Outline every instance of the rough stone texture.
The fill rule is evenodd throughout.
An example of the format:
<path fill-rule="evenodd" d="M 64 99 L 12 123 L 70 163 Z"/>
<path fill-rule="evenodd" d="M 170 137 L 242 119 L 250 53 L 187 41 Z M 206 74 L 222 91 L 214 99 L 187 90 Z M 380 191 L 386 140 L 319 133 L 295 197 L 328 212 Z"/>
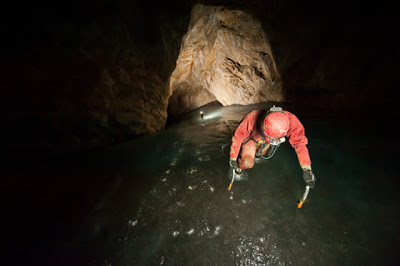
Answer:
<path fill-rule="evenodd" d="M 140 42 L 132 40 L 138 36 L 129 31 L 125 24 L 120 23 L 116 23 L 110 31 L 105 31 L 101 29 L 96 41 L 106 38 L 112 37 L 111 45 L 107 47 L 106 43 L 101 43 L 96 45 L 106 46 L 102 49 L 109 53 L 107 63 L 103 64 L 96 81 L 91 86 L 87 106 L 88 113 L 92 120 L 95 120 L 99 126 L 109 130 L 119 131 L 112 134 L 117 138 L 124 138 L 159 132 L 164 128 L 167 118 L 167 113 L 168 99 L 171 95 L 167 80 L 162 70 L 163 64 L 155 61 L 157 54 L 153 52 L 151 43 L 144 43 L 142 48 Z M 90 58 L 93 53 L 92 49 L 87 49 L 87 45 L 80 49 L 86 49 L 86 53 Z M 143 36 L 144 42 L 149 41 Z M 158 57 L 159 61 L 164 57 Z"/>
<path fill-rule="evenodd" d="M 167 113 L 168 99 L 170 95 L 169 89 L 166 82 L 162 80 L 159 76 L 151 73 L 146 73 L 146 75 L 138 75 L 138 71 L 135 66 L 125 66 L 117 65 L 112 68 L 104 68 L 100 77 L 90 96 L 88 104 L 88 110 L 91 117 L 96 120 L 103 126 L 107 128 L 113 127 L 111 121 L 115 122 L 121 127 L 125 127 L 126 134 L 129 136 L 135 136 L 155 133 L 160 131 L 164 128 L 167 118 Z"/>
<path fill-rule="evenodd" d="M 241 104 L 243 105 L 271 101 L 284 101 L 284 96 L 282 90 L 281 78 L 275 64 L 273 54 L 266 35 L 260 23 L 250 15 L 242 11 L 225 9 L 224 7 L 208 6 L 197 4 L 193 8 L 187 34 L 183 38 L 177 65 L 171 77 L 170 84 L 173 94 L 170 100 L 170 114 L 188 111 L 215 100 L 219 101 L 223 105 Z"/>
<path fill-rule="evenodd" d="M 158 19 L 151 16 L 155 10 L 144 11 L 141 5 L 133 2 L 124 4 L 127 9 L 135 12 L 134 16 L 129 12 L 122 14 L 117 4 L 112 4 L 104 14 L 101 6 L 94 3 L 86 10 L 84 6 L 68 7 L 72 9 L 53 10 L 41 9 L 40 5 L 32 7 L 33 12 L 23 15 L 35 22 L 30 24 L 19 19 L 15 29 L 9 28 L 11 43 L 6 43 L 6 55 L 1 68 L 3 84 L 8 97 L 2 97 L 0 107 L 2 120 L 7 126 L 3 133 L 3 144 L 10 148 L 10 157 L 28 157 L 32 154 L 48 156 L 68 154 L 72 152 L 89 150 L 96 147 L 102 147 L 131 139 L 143 135 L 156 133 L 164 129 L 167 118 L 168 100 L 171 94 L 169 86 L 169 77 L 174 68 L 179 49 L 179 43 L 184 33 L 174 29 L 176 23 L 182 22 L 183 18 L 179 17 L 174 20 L 166 15 Z"/>

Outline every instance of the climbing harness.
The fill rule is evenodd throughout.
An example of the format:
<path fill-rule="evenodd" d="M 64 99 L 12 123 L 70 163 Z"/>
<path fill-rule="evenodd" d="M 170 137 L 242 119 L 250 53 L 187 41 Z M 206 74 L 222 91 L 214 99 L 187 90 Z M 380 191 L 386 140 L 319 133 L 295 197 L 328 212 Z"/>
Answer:
<path fill-rule="evenodd" d="M 280 145 L 271 145 L 271 149 L 270 154 L 268 157 L 264 157 L 262 154 L 261 152 L 261 158 L 265 159 L 267 160 L 272 158 L 279 146 Z M 264 148 L 263 146 L 262 150 Z"/>
<path fill-rule="evenodd" d="M 281 143 L 285 142 L 285 138 L 284 137 L 277 139 L 270 139 L 271 150 L 270 151 L 268 156 L 266 157 L 265 158 L 262 154 L 263 149 L 264 151 L 265 145 L 265 140 L 263 135 L 262 138 L 263 140 L 259 142 L 261 144 L 255 144 L 257 145 L 261 145 L 262 143 L 261 154 L 261 158 L 266 159 L 266 160 L 271 159 L 280 145 Z"/>

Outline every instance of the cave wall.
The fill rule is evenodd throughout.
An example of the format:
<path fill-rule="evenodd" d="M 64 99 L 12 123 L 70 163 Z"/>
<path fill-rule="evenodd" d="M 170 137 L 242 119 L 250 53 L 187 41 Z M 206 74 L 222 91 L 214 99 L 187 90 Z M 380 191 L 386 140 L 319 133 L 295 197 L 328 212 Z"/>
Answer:
<path fill-rule="evenodd" d="M 395 59 L 399 54 L 394 32 L 396 23 L 394 9 L 388 4 L 349 3 L 337 1 L 333 4 L 326 4 L 319 1 L 245 1 L 145 1 L 95 1 L 60 3 L 9 3 L 4 6 L 5 13 L 3 26 L 6 39 L 2 44 L 2 62 L 0 68 L 4 94 L 0 106 L 3 129 L 2 145 L 15 154 L 29 156 L 40 151 L 46 154 L 64 154 L 120 142 L 140 135 L 158 132 L 164 128 L 168 112 L 175 113 L 178 106 L 168 103 L 176 97 L 186 97 L 185 101 L 194 103 L 188 110 L 213 100 L 216 96 L 202 86 L 189 87 L 184 83 L 176 83 L 179 92 L 174 96 L 170 86 L 170 78 L 175 68 L 184 36 L 188 32 L 192 7 L 199 3 L 247 13 L 260 23 L 269 43 L 282 83 L 280 94 L 288 101 L 302 105 L 335 110 L 342 108 L 367 108 L 373 102 L 394 106 L 395 98 L 391 94 L 399 88 L 397 76 L 399 67 Z"/>
<path fill-rule="evenodd" d="M 2 143 L 10 152 L 10 156 L 29 156 L 39 154 L 47 156 L 62 155 L 117 143 L 136 137 L 161 131 L 166 124 L 168 101 L 171 94 L 168 82 L 179 51 L 180 42 L 190 14 L 190 6 L 158 3 L 155 9 L 147 3 L 132 1 L 88 1 L 80 3 L 56 4 L 50 5 L 41 2 L 27 3 L 23 6 L 5 6 L 9 13 L 6 31 L 7 41 L 3 50 L 5 60 L 1 63 L 2 79 L 6 97 L 1 98 L 0 109 L 4 124 Z"/>

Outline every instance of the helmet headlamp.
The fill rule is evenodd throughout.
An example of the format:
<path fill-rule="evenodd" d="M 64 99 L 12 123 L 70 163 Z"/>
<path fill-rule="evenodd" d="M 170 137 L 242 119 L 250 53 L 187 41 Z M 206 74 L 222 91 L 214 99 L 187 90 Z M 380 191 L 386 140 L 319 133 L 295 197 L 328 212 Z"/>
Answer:
<path fill-rule="evenodd" d="M 269 138 L 270 142 L 270 144 L 275 146 L 279 145 L 284 142 L 285 142 L 285 137 L 280 137 L 282 138 Z"/>

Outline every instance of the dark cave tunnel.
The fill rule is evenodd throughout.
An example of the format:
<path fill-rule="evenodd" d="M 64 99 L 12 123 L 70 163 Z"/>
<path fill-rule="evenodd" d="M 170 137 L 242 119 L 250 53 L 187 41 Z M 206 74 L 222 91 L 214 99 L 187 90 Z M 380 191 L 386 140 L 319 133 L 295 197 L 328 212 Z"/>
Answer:
<path fill-rule="evenodd" d="M 387 129 L 398 117 L 396 91 L 399 87 L 398 73 L 400 69 L 395 59 L 399 57 L 396 36 L 396 9 L 388 3 L 338 1 L 329 4 L 318 1 L 227 1 L 223 0 L 189 1 L 101 1 L 49 3 L 39 2 L 5 5 L 2 71 L 3 89 L 6 93 L 0 105 L 3 129 L 2 145 L 6 151 L 1 181 L 4 198 L 4 209 L 19 217 L 15 226 L 23 224 L 24 218 L 13 205 L 12 201 L 25 201 L 23 197 L 15 199 L 13 188 L 17 188 L 16 196 L 25 191 L 35 195 L 29 188 L 43 186 L 72 213 L 67 202 L 68 196 L 58 198 L 53 187 L 63 187 L 64 176 L 58 181 L 45 171 L 58 168 L 51 163 L 62 163 L 68 173 L 84 180 L 75 184 L 67 182 L 60 195 L 73 188 L 80 193 L 73 201 L 76 207 L 83 203 L 76 216 L 84 214 L 87 206 L 95 205 L 94 195 L 100 194 L 102 185 L 113 188 L 115 180 L 123 180 L 121 172 L 116 178 L 102 175 L 103 164 L 98 166 L 99 183 L 88 192 L 80 191 L 77 186 L 90 187 L 94 178 L 88 169 L 78 172 L 80 168 L 69 161 L 90 154 L 102 160 L 102 152 L 115 148 L 124 150 L 119 144 L 135 142 L 135 149 L 144 149 L 152 137 L 160 135 L 160 139 L 171 137 L 168 129 L 184 121 L 197 121 L 200 111 L 215 110 L 215 114 L 227 112 L 225 126 L 232 131 L 232 121 L 241 121 L 230 110 L 245 110 L 246 106 L 261 104 L 277 104 L 305 119 L 315 131 L 311 135 L 320 143 L 321 160 L 329 165 L 340 162 L 353 172 L 359 171 L 349 166 L 354 158 L 350 146 L 358 152 L 371 146 L 378 153 L 387 151 L 390 163 L 398 149 L 398 142 L 381 145 L 379 141 L 366 138 L 392 135 Z M 323 150 L 332 143 L 324 144 L 318 132 L 332 137 L 343 157 L 333 158 Z M 136 201 L 149 185 L 136 180 L 129 184 L 138 188 L 137 195 L 132 196 Z M 140 171 L 147 166 L 146 157 L 138 159 L 143 165 L 125 166 L 139 169 L 137 175 L 144 179 L 149 177 Z M 354 182 L 349 186 L 358 188 L 360 195 L 373 190 L 373 186 L 367 186 Z M 171 151 L 179 151 L 178 147 L 159 144 L 157 151 L 163 154 L 163 147 Z M 189 33 L 200 20 L 208 27 Z M 221 124 L 214 131 L 202 123 L 204 132 L 218 134 Z M 211 43 L 224 42 L 232 46 L 213 46 L 208 50 L 204 48 Z M 226 20 L 211 16 L 234 11 Z M 97 159 L 85 159 L 89 167 L 95 167 Z M 392 251 L 393 247 L 388 247 L 389 259 L 398 260 Z M 31 251 L 30 243 L 36 244 L 33 237 L 23 246 Z M 23 248 L 21 252 L 13 250 L 14 259 L 25 253 Z M 202 13 L 206 7 L 218 7 L 210 13 Z M 390 222 L 398 224 L 398 217 L 392 213 Z M 167 159 L 163 157 L 153 167 L 160 167 Z M 193 6 L 202 5 L 201 12 L 193 12 Z M 383 171 L 386 177 L 394 171 L 390 167 Z M 90 247 L 100 253 L 103 249 L 96 244 Z M 27 210 L 27 217 L 35 217 L 34 210 Z M 9 241 L 17 246 L 22 236 Z M 342 178 L 334 187 L 339 191 L 341 182 L 348 182 Z M 41 204 L 42 198 L 32 200 L 32 205 Z M 241 27 L 244 21 L 236 18 L 245 18 L 249 28 Z M 107 157 L 113 166 L 118 157 Z M 40 242 L 36 249 L 48 252 Z M 386 209 L 377 208 L 372 213 L 383 213 Z M 382 185 L 378 184 L 379 195 L 384 194 Z M 383 202 L 394 204 L 392 198 L 385 198 Z M 74 225 L 80 222 L 75 217 L 69 221 Z M 63 211 L 56 211 L 56 217 L 63 217 Z M 249 40 L 257 45 L 250 47 L 245 42 Z M 57 208 L 54 200 L 48 208 Z M 34 262 L 52 261 L 35 258 Z M 367 168 L 376 173 L 370 162 Z M 194 170 L 186 169 L 183 175 Z M 259 32 L 250 30 L 259 27 Z M 393 177 L 387 177 L 394 184 Z M 348 254 L 339 248 L 341 254 Z M 347 263 L 358 262 L 350 259 Z M 351 134 L 351 139 L 344 139 Z"/>

